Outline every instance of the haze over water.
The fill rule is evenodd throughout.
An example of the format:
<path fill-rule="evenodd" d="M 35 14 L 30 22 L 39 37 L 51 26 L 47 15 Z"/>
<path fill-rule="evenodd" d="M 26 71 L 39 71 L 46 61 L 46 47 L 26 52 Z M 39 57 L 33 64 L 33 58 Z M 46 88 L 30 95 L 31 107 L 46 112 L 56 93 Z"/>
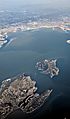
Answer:
<path fill-rule="evenodd" d="M 30 75 L 33 79 L 37 81 L 37 86 L 38 84 L 39 89 L 38 89 L 40 92 L 49 88 L 52 88 L 58 90 L 58 92 L 62 93 L 67 94 L 67 92 L 70 92 L 70 86 L 69 88 L 70 82 L 69 78 L 70 76 L 70 68 L 69 70 L 70 62 L 69 63 L 70 55 L 70 45 L 66 43 L 66 40 L 69 39 L 70 35 L 70 33 L 66 34 L 65 32 L 57 30 L 54 31 L 50 29 L 42 29 L 35 31 L 31 31 L 21 32 L 13 33 L 9 34 L 9 39 L 14 38 L 16 39 L 9 44 L 8 44 L 0 50 L 0 82 L 5 79 L 11 77 L 15 76 L 24 72 L 25 73 Z M 49 58 L 53 59 L 57 59 L 57 67 L 58 67 L 60 71 L 58 76 L 56 76 L 51 79 L 49 76 L 42 74 L 36 70 L 35 66 L 38 61 L 41 61 L 45 59 L 51 59 Z"/>

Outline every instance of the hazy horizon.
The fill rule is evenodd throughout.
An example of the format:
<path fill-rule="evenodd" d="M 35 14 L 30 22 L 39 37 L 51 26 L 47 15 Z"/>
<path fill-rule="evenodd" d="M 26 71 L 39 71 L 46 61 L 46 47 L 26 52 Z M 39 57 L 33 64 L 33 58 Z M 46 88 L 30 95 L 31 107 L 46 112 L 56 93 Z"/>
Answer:
<path fill-rule="evenodd" d="M 69 8 L 70 6 L 70 0 L 0 0 L 0 8 L 3 8 L 1 9 L 5 8 L 12 7 L 12 8 L 18 6 L 19 7 L 25 5 L 31 5 L 34 4 L 32 5 L 39 4 L 45 4 L 46 6 L 47 7 L 58 8 L 62 7 L 60 8 Z"/>

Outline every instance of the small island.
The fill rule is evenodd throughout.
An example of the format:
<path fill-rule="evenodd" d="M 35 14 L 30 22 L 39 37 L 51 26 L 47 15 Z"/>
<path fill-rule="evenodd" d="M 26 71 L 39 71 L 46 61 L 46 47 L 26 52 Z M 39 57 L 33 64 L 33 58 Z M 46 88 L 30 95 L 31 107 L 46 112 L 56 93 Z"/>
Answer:
<path fill-rule="evenodd" d="M 27 114 L 30 113 L 31 113 L 39 108 L 43 105 L 46 100 L 50 95 L 52 91 L 52 89 L 49 90 L 49 89 L 41 94 L 39 94 L 35 91 L 37 91 L 37 87 L 34 85 L 36 85 L 36 81 L 33 81 L 30 76 L 25 76 L 27 75 L 23 74 L 22 75 L 12 78 L 7 79 L 3 81 L 0 89 L 0 119 L 3 119 L 13 112 L 18 109 L 22 110 L 23 112 Z"/>
<path fill-rule="evenodd" d="M 67 43 L 70 44 L 70 40 L 67 40 Z"/>
<path fill-rule="evenodd" d="M 59 74 L 59 70 L 56 66 L 57 59 L 56 61 L 56 58 L 54 61 L 53 59 L 49 60 L 46 59 L 41 62 L 37 62 L 36 67 L 41 73 L 49 75 L 47 74 L 49 74 L 51 78 L 52 78 L 57 75 Z"/>

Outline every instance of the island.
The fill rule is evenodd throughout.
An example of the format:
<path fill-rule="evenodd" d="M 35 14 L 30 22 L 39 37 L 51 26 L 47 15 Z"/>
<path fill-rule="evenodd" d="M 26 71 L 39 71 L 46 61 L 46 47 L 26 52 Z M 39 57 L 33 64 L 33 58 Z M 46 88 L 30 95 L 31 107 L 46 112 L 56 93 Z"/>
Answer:
<path fill-rule="evenodd" d="M 17 76 L 16 77 L 7 79 L 3 81 L 0 89 L 0 119 L 4 119 L 5 118 L 14 111 L 18 109 L 20 109 L 25 113 L 27 113 L 25 114 L 31 113 L 40 108 L 44 103 L 50 95 L 52 91 L 52 89 L 46 91 L 41 94 L 38 94 L 37 92 L 36 81 L 33 81 L 30 76 L 28 76 L 24 74 Z"/>
<path fill-rule="evenodd" d="M 70 40 L 67 40 L 67 43 L 70 44 Z"/>
<path fill-rule="evenodd" d="M 57 75 L 59 74 L 59 70 L 56 66 L 57 60 L 56 59 L 54 60 L 52 59 L 48 60 L 46 59 L 41 62 L 37 62 L 36 64 L 36 67 L 41 73 L 49 75 L 47 74 L 49 74 L 51 78 L 52 78 Z"/>

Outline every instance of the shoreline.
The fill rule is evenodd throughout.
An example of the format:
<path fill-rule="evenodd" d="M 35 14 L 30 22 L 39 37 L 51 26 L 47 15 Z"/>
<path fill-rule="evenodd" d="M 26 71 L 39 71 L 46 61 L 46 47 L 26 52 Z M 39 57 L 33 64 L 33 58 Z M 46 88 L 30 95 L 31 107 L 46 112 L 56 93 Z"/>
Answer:
<path fill-rule="evenodd" d="M 16 24 L 12 26 L 9 26 L 8 28 L 8 26 L 4 28 L 0 28 L 0 48 L 1 48 L 5 45 L 10 41 L 10 38 L 8 42 L 8 33 L 15 33 L 19 31 L 23 31 L 22 32 L 26 31 L 30 31 L 42 29 L 42 28 L 51 29 L 54 31 L 55 29 L 59 29 L 65 32 L 66 33 L 68 33 L 70 30 L 70 28 L 69 27 L 65 27 L 66 24 L 64 23 L 65 24 L 61 23 L 60 24 L 55 22 L 56 23 L 49 22 L 51 23 L 44 22 L 40 23 L 42 22 L 30 22 L 32 23 L 27 23 L 23 24 L 25 23 L 17 24 L 16 26 Z"/>

